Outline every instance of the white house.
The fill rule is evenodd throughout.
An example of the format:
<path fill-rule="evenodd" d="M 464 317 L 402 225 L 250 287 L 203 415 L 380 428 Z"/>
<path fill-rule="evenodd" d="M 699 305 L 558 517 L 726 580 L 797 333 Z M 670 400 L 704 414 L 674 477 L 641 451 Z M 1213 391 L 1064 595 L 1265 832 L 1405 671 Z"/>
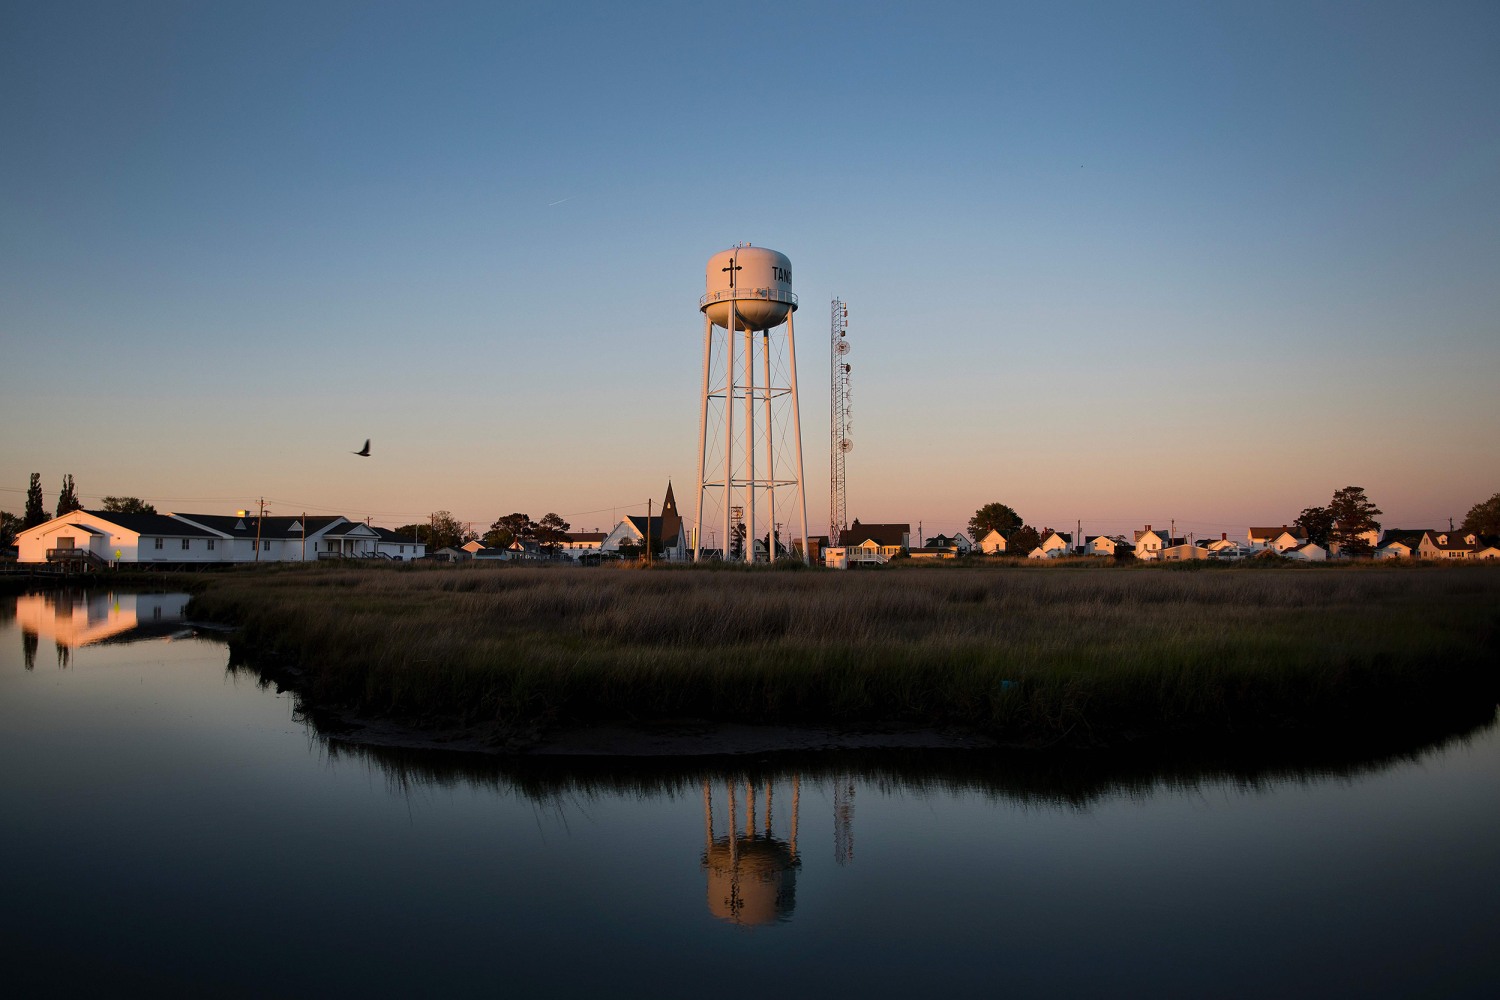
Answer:
<path fill-rule="evenodd" d="M 841 534 L 840 542 L 845 548 L 856 546 L 877 551 L 887 559 L 909 551 L 910 529 L 909 523 L 885 523 L 863 524 L 856 518 Z"/>
<path fill-rule="evenodd" d="M 599 532 L 570 532 L 565 540 L 558 548 L 559 553 L 575 562 L 597 557 L 601 554 L 604 541 L 607 537 L 607 533 Z"/>
<path fill-rule="evenodd" d="M 1384 533 L 1373 554 L 1375 559 L 1388 559 L 1397 558 L 1408 559 L 1415 558 L 1417 544 L 1427 529 L 1388 529 Z"/>
<path fill-rule="evenodd" d="M 230 543 L 223 534 L 172 516 L 157 514 L 127 514 L 99 511 L 77 510 L 20 532 L 17 537 L 18 563 L 81 563 L 85 564 L 215 562 L 232 561 Z"/>
<path fill-rule="evenodd" d="M 1480 550 L 1478 535 L 1472 532 L 1424 531 L 1416 548 L 1416 557 L 1422 559 L 1434 559 L 1449 560 L 1473 558 Z"/>
<path fill-rule="evenodd" d="M 1247 538 L 1251 550 L 1271 549 L 1283 553 L 1308 541 L 1305 531 L 1299 526 L 1283 525 L 1279 527 L 1248 527 Z"/>
<path fill-rule="evenodd" d="M 1192 544 L 1179 540 L 1174 544 L 1165 546 L 1160 550 L 1158 558 L 1163 561 L 1187 561 L 1207 559 L 1211 558 L 1211 554 L 1206 547 L 1196 544 Z"/>
<path fill-rule="evenodd" d="M 1152 526 L 1148 524 L 1143 530 L 1134 532 L 1134 554 L 1137 559 L 1149 561 L 1160 559 L 1162 549 L 1172 544 L 1172 539 L 1167 535 L 1162 534 L 1153 530 Z"/>
<path fill-rule="evenodd" d="M 1221 539 L 1212 540 L 1204 544 L 1211 558 L 1226 560 L 1236 560 L 1242 558 L 1244 553 L 1238 541 L 1227 539 L 1227 533 L 1221 533 Z"/>
<path fill-rule="evenodd" d="M 1005 554 L 1007 546 L 1005 537 L 996 529 L 992 529 L 978 541 L 978 548 L 982 554 L 991 555 Z"/>
<path fill-rule="evenodd" d="M 407 537 L 385 528 L 373 527 L 377 537 L 375 543 L 377 555 L 397 561 L 409 561 L 423 558 L 426 553 L 426 545 L 413 537 Z"/>
<path fill-rule="evenodd" d="M 134 564 L 222 563 L 295 561 L 343 557 L 374 557 L 378 533 L 366 525 L 339 516 L 258 518 L 250 515 L 140 514 L 79 510 L 28 529 L 18 535 L 18 561 L 27 563 Z"/>
<path fill-rule="evenodd" d="M 1370 528 L 1363 531 L 1356 533 L 1355 537 L 1367 547 L 1365 551 L 1373 551 L 1379 544 L 1380 537 L 1378 528 Z M 1342 545 L 1338 540 L 1331 540 L 1327 548 L 1328 553 L 1330 557 L 1338 557 L 1343 556 Z"/>
<path fill-rule="evenodd" d="M 1044 529 L 1044 533 L 1037 547 L 1027 555 L 1031 558 L 1058 558 L 1072 554 L 1072 537 L 1070 533 L 1063 533 L 1048 529 Z"/>
<path fill-rule="evenodd" d="M 1082 552 L 1084 555 L 1113 557 L 1122 549 L 1129 550 L 1132 546 L 1120 538 L 1102 535 L 1087 536 Z"/>
<path fill-rule="evenodd" d="M 1282 551 L 1282 555 L 1289 559 L 1300 561 L 1322 562 L 1327 560 L 1328 554 L 1326 549 L 1314 542 L 1309 541 L 1293 548 Z"/>
<path fill-rule="evenodd" d="M 929 539 L 921 546 L 910 551 L 911 558 L 919 558 L 945 560 L 954 559 L 969 553 L 973 548 L 964 534 L 960 533 L 954 536 L 936 535 Z"/>

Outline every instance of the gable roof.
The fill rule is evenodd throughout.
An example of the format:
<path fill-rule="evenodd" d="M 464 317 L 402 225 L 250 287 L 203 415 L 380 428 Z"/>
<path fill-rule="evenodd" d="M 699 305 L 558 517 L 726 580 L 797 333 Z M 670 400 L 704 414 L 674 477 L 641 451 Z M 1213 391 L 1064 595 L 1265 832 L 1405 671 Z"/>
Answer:
<path fill-rule="evenodd" d="M 232 538 L 256 539 L 302 539 L 304 526 L 307 535 L 311 536 L 333 525 L 341 523 L 354 523 L 341 516 L 315 516 L 304 518 L 293 516 L 268 516 L 262 519 L 254 515 L 211 515 L 174 512 L 169 516 L 174 519 L 186 520 Z M 256 532 L 258 520 L 260 531 Z"/>
<path fill-rule="evenodd" d="M 566 542 L 579 543 L 602 543 L 607 536 L 607 533 L 601 532 L 568 532 Z"/>
<path fill-rule="evenodd" d="M 867 540 L 875 542 L 877 545 L 895 547 L 907 544 L 910 536 L 910 523 L 863 524 L 856 518 L 851 525 L 840 533 L 840 544 L 844 546 L 858 545 Z"/>
<path fill-rule="evenodd" d="M 1284 525 L 1280 526 L 1260 527 L 1250 526 L 1247 532 L 1250 538 L 1274 539 L 1283 533 L 1287 533 L 1293 538 L 1299 540 L 1306 540 L 1307 536 L 1305 530 L 1297 525 Z"/>
<path fill-rule="evenodd" d="M 84 513 L 137 534 L 156 536 L 187 537 L 216 537 L 212 531 L 208 531 L 170 515 L 110 512 L 85 509 Z"/>

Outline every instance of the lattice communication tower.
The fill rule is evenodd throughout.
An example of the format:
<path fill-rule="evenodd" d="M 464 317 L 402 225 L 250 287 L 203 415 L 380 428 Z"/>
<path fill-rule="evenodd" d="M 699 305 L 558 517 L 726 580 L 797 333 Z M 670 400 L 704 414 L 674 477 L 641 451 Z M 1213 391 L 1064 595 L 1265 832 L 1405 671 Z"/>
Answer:
<path fill-rule="evenodd" d="M 848 307 L 846 302 L 834 297 L 831 304 L 830 343 L 831 362 L 830 461 L 830 522 L 829 545 L 839 545 L 842 531 L 848 527 L 846 485 L 846 457 L 853 447 L 851 424 L 851 366 L 847 359 L 850 347 L 847 337 L 848 325 Z"/>

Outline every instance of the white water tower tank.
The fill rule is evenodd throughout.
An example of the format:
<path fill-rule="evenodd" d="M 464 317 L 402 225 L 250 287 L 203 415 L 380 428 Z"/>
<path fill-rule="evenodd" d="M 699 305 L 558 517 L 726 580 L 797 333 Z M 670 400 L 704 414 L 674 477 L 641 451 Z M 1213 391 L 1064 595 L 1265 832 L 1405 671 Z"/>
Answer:
<path fill-rule="evenodd" d="M 790 261 L 785 255 L 770 249 L 746 246 L 734 248 L 714 254 L 709 260 L 706 269 L 706 293 L 700 301 L 700 308 L 714 325 L 728 329 L 732 302 L 735 315 L 734 329 L 760 331 L 780 325 L 797 306 L 796 296 L 792 293 Z"/>

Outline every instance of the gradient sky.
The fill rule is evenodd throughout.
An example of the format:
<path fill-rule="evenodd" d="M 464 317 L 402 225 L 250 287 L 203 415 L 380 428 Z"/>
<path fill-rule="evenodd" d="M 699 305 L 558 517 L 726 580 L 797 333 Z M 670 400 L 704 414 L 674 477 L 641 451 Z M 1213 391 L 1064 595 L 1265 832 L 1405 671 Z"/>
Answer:
<path fill-rule="evenodd" d="M 941 4 L 27 3 L 0 0 L 0 509 L 21 510 L 29 472 L 41 472 L 49 508 L 67 472 L 89 506 L 108 493 L 150 497 L 160 509 L 223 513 L 268 496 L 275 513 L 336 512 L 393 526 L 444 508 L 481 529 L 503 512 L 558 512 L 584 531 L 643 508 L 671 476 L 689 517 L 696 459 L 703 269 L 709 255 L 742 240 L 784 251 L 795 266 L 810 529 L 827 531 L 827 312 L 833 295 L 850 302 L 856 449 L 849 458 L 850 516 L 951 532 L 987 501 L 1008 502 L 1033 524 L 1112 533 L 1151 523 L 1204 534 L 1286 522 L 1347 484 L 1363 485 L 1392 526 L 1442 525 L 1500 488 L 1500 4 L 1486 2 Z M 349 455 L 369 436 L 373 458 Z"/>

